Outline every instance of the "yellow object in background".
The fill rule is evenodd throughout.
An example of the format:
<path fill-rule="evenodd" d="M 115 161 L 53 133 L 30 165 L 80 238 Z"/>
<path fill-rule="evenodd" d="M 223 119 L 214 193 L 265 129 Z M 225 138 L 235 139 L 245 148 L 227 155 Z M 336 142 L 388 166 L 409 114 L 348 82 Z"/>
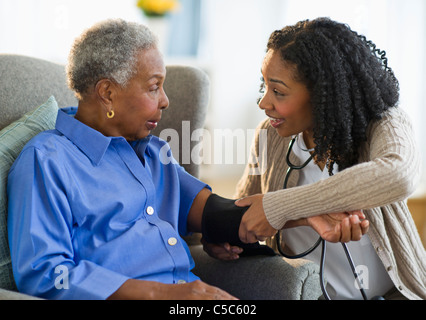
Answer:
<path fill-rule="evenodd" d="M 170 12 L 174 11 L 178 9 L 180 4 L 178 0 L 138 0 L 137 5 L 147 16 L 163 16 Z"/>

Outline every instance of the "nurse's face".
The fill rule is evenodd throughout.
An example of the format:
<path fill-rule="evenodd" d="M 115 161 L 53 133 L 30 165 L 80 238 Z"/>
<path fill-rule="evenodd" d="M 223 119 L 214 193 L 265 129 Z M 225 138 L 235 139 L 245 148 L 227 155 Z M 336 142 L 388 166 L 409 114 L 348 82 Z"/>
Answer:
<path fill-rule="evenodd" d="M 313 118 L 309 92 L 304 84 L 296 80 L 295 74 L 296 70 L 295 66 L 284 62 L 281 57 L 279 51 L 269 50 L 263 62 L 262 71 L 264 86 L 263 96 L 259 103 L 259 107 L 265 111 L 266 115 L 270 118 L 270 122 L 280 136 L 287 137 L 303 132 L 306 136 L 313 137 Z"/>

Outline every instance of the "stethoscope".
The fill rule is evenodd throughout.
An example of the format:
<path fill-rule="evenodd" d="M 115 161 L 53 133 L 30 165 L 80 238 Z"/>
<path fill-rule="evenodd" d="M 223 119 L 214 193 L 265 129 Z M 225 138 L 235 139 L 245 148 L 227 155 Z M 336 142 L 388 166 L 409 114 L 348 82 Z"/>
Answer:
<path fill-rule="evenodd" d="M 281 245 L 281 237 L 280 230 L 276 236 L 276 242 L 278 250 L 282 256 L 291 259 L 296 259 L 304 257 L 312 252 L 322 243 L 322 247 L 320 263 L 320 284 L 325 300 L 331 300 L 329 295 L 325 287 L 324 282 L 324 270 L 326 251 L 326 241 L 320 237 L 313 246 L 304 252 L 296 255 L 290 255 L 284 252 L 283 251 Z M 313 158 L 313 152 L 310 156 L 303 164 L 298 166 L 293 164 L 290 160 L 290 154 L 297 139 L 297 134 L 290 142 L 286 156 L 286 162 L 288 166 L 283 185 L 283 189 L 287 189 L 288 180 L 290 175 L 293 170 L 301 170 L 307 166 L 311 162 Z M 356 272 L 354 263 L 346 244 L 342 242 L 342 245 L 353 274 L 357 282 L 362 296 L 364 300 L 368 300 L 367 296 L 358 277 L 359 277 L 358 273 Z M 311 149 L 306 151 L 312 151 Z"/>

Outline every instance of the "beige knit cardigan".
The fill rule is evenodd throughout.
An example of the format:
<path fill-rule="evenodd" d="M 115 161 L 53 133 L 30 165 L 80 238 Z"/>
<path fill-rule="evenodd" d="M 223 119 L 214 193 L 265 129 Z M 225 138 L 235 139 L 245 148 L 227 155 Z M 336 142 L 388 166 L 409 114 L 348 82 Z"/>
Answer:
<path fill-rule="evenodd" d="M 281 229 L 287 221 L 327 213 L 349 211 L 363 209 L 370 223 L 369 237 L 396 288 L 408 299 L 426 299 L 426 254 L 406 203 L 408 196 L 414 192 L 418 181 L 420 164 L 420 158 L 415 145 L 413 130 L 409 118 L 400 108 L 390 108 L 381 120 L 369 125 L 367 133 L 367 140 L 360 149 L 359 163 L 326 179 L 310 185 L 295 187 L 298 181 L 298 170 L 293 171 L 288 182 L 288 189 L 282 189 L 287 166 L 285 159 L 290 138 L 283 138 L 278 135 L 267 119 L 258 126 L 251 153 L 252 157 L 257 160 L 257 165 L 248 164 L 237 186 L 236 197 L 240 198 L 251 194 L 264 193 L 263 206 L 268 221 L 275 229 Z M 291 161 L 295 164 L 299 164 L 298 159 L 292 154 Z M 266 133 L 267 143 L 262 140 L 260 132 Z"/>

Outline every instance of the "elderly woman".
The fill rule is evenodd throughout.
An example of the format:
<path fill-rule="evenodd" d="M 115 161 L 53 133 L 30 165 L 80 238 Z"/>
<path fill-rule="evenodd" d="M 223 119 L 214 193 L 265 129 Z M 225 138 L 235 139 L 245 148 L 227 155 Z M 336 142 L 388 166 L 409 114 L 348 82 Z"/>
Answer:
<path fill-rule="evenodd" d="M 335 212 L 363 209 L 371 225 L 371 232 L 360 241 L 350 245 L 355 261 L 364 268 L 369 296 L 386 294 L 414 299 L 426 299 L 426 255 L 405 200 L 415 189 L 419 168 L 419 158 L 410 121 L 404 111 L 397 107 L 399 92 L 398 82 L 388 65 L 384 52 L 345 25 L 321 18 L 311 21 L 304 21 L 271 33 L 262 67 L 262 95 L 258 105 L 269 117 L 258 126 L 267 131 L 268 141 L 267 149 L 259 149 L 258 136 L 253 151 L 255 157 L 267 158 L 266 172 L 260 176 L 248 175 L 249 167 L 240 181 L 237 192 L 238 197 L 246 197 L 238 202 L 239 205 L 251 205 L 241 221 L 240 238 L 247 242 L 263 237 L 271 236 L 281 229 L 287 246 L 294 252 L 300 252 L 305 245 L 313 244 L 317 237 L 311 230 L 287 228 L 301 223 L 304 218 L 324 212 Z M 330 246 L 327 257 L 328 285 L 331 298 L 352 299 L 360 297 L 351 274 L 344 273 L 348 265 L 341 247 Z M 320 258 L 318 250 L 307 256 L 317 262 Z"/>
<path fill-rule="evenodd" d="M 168 99 L 163 89 L 166 71 L 162 57 L 157 48 L 155 36 L 144 26 L 119 20 L 108 20 L 93 26 L 77 39 L 71 51 L 67 68 L 69 85 L 76 93 L 79 100 L 78 108 L 67 108 L 59 110 L 55 129 L 39 134 L 27 144 L 11 169 L 9 176 L 9 212 L 8 227 L 14 275 L 19 291 L 47 298 L 84 299 L 234 299 L 230 294 L 202 282 L 191 272 L 193 262 L 187 246 L 180 236 L 192 231 L 199 233 L 206 201 L 211 195 L 210 187 L 186 173 L 176 162 L 162 163 L 159 156 L 167 144 L 150 133 L 161 119 L 162 111 L 168 107 Z M 354 233 L 359 234 L 365 230 L 354 224 Z"/>
<path fill-rule="evenodd" d="M 179 235 L 187 233 L 187 229 L 200 229 L 195 218 L 202 212 L 203 204 L 210 193 L 206 185 L 186 173 L 179 165 L 162 165 L 158 156 L 165 143 L 150 134 L 160 120 L 163 110 L 168 107 L 168 99 L 163 89 L 166 70 L 154 35 L 144 26 L 117 20 L 112 20 L 95 25 L 76 40 L 70 54 L 67 69 L 69 85 L 76 93 L 79 100 L 78 108 L 67 108 L 59 111 L 55 129 L 36 136 L 23 150 L 10 172 L 8 187 L 11 195 L 20 195 L 9 199 L 9 221 L 10 243 L 15 279 L 20 291 L 47 298 L 84 299 L 125 298 L 221 298 L 232 299 L 227 293 L 198 281 L 190 271 L 193 265 L 188 248 Z M 65 269 L 69 282 L 58 287 L 57 282 Z"/>

